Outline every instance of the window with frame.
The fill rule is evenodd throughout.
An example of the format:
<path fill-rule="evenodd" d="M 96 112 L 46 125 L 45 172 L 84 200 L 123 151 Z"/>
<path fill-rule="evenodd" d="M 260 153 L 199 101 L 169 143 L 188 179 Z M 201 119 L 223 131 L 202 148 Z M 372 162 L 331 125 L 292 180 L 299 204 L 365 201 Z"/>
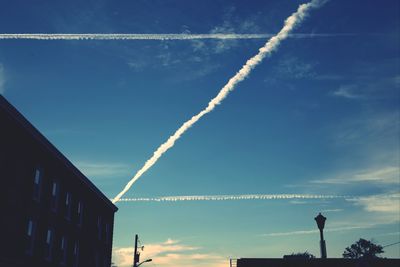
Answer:
<path fill-rule="evenodd" d="M 57 181 L 53 181 L 52 185 L 51 198 L 51 210 L 55 212 L 57 211 L 58 207 L 59 191 L 59 187 L 60 187 L 58 182 Z"/>
<path fill-rule="evenodd" d="M 77 240 L 74 245 L 73 254 L 73 267 L 78 267 L 79 263 L 79 243 Z"/>
<path fill-rule="evenodd" d="M 102 238 L 102 220 L 101 216 L 98 216 L 97 219 L 97 228 L 98 236 L 98 240 L 101 240 Z"/>
<path fill-rule="evenodd" d="M 103 262 L 103 266 L 106 267 L 110 266 L 110 261 L 108 257 L 104 257 Z"/>
<path fill-rule="evenodd" d="M 35 238 L 36 230 L 36 223 L 32 218 L 28 219 L 27 229 L 26 236 L 26 254 L 31 255 L 33 255 Z"/>
<path fill-rule="evenodd" d="M 42 172 L 41 169 L 37 168 L 35 168 L 34 177 L 34 182 L 33 195 L 33 199 L 37 201 L 40 201 L 41 191 L 42 176 Z"/>
<path fill-rule="evenodd" d="M 66 236 L 62 236 L 61 238 L 60 245 L 60 263 L 64 265 L 67 263 L 67 252 L 68 242 Z"/>
<path fill-rule="evenodd" d="M 110 230 L 110 225 L 107 223 L 105 223 L 105 243 L 107 243 L 107 245 L 110 241 L 110 232 L 109 234 Z"/>
<path fill-rule="evenodd" d="M 83 220 L 83 207 L 84 209 L 83 203 L 84 202 L 80 201 L 79 200 L 77 210 L 78 222 L 78 226 L 82 226 Z"/>
<path fill-rule="evenodd" d="M 50 228 L 49 227 L 46 234 L 45 251 L 45 258 L 47 261 L 51 261 L 52 259 L 53 246 L 54 234 L 54 230 Z"/>
<path fill-rule="evenodd" d="M 95 267 L 101 267 L 99 266 L 100 264 L 100 259 L 98 251 L 95 251 Z"/>
<path fill-rule="evenodd" d="M 71 212 L 72 200 L 71 193 L 69 192 L 66 193 L 65 202 L 65 216 L 69 221 L 71 218 Z"/>

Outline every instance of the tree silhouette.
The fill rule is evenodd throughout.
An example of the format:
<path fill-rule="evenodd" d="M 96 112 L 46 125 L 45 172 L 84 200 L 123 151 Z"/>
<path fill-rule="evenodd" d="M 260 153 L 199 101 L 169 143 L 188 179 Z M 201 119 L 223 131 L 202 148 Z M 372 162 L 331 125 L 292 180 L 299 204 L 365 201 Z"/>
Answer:
<path fill-rule="evenodd" d="M 373 242 L 360 238 L 357 242 L 351 245 L 350 247 L 346 247 L 345 251 L 343 253 L 343 258 L 355 259 L 366 258 L 380 258 L 376 255 L 383 253 L 384 253 L 383 248 L 382 246 L 373 243 Z"/>

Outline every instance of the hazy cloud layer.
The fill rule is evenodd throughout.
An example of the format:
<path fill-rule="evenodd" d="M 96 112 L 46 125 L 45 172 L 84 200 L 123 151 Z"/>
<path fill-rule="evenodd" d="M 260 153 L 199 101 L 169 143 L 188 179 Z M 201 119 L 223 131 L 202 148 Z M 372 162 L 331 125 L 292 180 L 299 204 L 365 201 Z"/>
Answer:
<path fill-rule="evenodd" d="M 202 248 L 185 244 L 178 240 L 169 239 L 164 242 L 156 243 L 144 244 L 144 250 L 140 251 L 141 255 L 141 260 L 152 259 L 155 265 L 161 267 L 170 267 L 177 266 L 196 267 L 206 266 L 213 267 L 224 267 L 228 265 L 228 260 L 221 256 L 211 253 L 202 252 Z M 113 262 L 120 267 L 127 267 L 132 265 L 132 257 L 134 249 L 133 247 L 118 247 L 113 250 Z"/>
<path fill-rule="evenodd" d="M 128 164 L 117 163 L 85 162 L 80 162 L 76 163 L 76 165 L 86 176 L 91 177 L 108 178 L 112 178 L 116 176 L 125 176 L 130 174 L 130 171 L 132 166 L 126 165 Z"/>

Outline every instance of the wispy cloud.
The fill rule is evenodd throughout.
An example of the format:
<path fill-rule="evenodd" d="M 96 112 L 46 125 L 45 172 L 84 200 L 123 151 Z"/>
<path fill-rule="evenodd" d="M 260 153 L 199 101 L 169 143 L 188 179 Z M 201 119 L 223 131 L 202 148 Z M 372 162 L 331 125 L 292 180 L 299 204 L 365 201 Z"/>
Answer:
<path fill-rule="evenodd" d="M 373 114 L 368 114 L 361 117 L 349 118 L 339 123 L 337 123 L 328 129 L 331 134 L 331 138 L 334 144 L 339 145 L 365 144 L 367 142 L 371 144 L 379 140 L 383 139 L 390 142 L 389 148 L 395 148 L 398 144 L 398 139 L 399 129 L 398 125 L 399 119 L 399 114 L 397 110 L 392 112 L 376 112 Z"/>
<path fill-rule="evenodd" d="M 304 235 L 320 233 L 318 229 L 314 229 L 312 230 L 302 230 L 283 232 L 277 232 L 264 234 L 261 236 L 276 237 L 286 236 L 299 235 Z M 359 226 L 352 226 L 333 228 L 328 228 L 324 229 L 324 232 L 338 232 L 354 230 L 361 229 L 366 229 L 374 227 L 371 225 L 361 225 Z"/>
<path fill-rule="evenodd" d="M 400 171 L 399 167 L 395 166 L 386 166 L 379 168 L 366 170 L 362 170 L 348 173 L 341 174 L 335 177 L 331 178 L 316 180 L 311 181 L 311 183 L 324 184 L 341 184 L 368 183 L 391 184 L 400 184 Z"/>
<path fill-rule="evenodd" d="M 356 93 L 355 94 L 355 89 L 358 88 L 354 85 L 341 85 L 336 91 L 332 92 L 333 97 L 334 96 L 341 97 L 349 99 L 359 99 L 363 97 L 363 96 Z"/>
<path fill-rule="evenodd" d="M 343 210 L 345 209 L 341 209 L 337 208 L 338 209 L 329 209 L 321 210 L 322 213 L 337 212 L 345 211 Z"/>
<path fill-rule="evenodd" d="M 400 75 L 396 75 L 393 77 L 393 81 L 396 87 L 400 87 Z"/>
<path fill-rule="evenodd" d="M 0 94 L 4 94 L 5 90 L 5 85 L 6 81 L 4 67 L 2 63 L 0 63 Z"/>
<path fill-rule="evenodd" d="M 301 205 L 308 204 L 309 202 L 304 200 L 300 200 L 294 199 L 296 200 L 292 200 L 288 203 L 296 205 Z"/>
<path fill-rule="evenodd" d="M 210 30 L 210 34 L 230 33 L 239 32 L 243 30 L 254 33 L 258 31 L 259 29 L 254 20 L 249 18 L 240 21 L 236 21 L 235 14 L 236 9 L 234 6 L 230 6 L 226 8 L 222 16 L 222 20 L 221 24 L 217 25 L 212 29 Z M 210 47 L 202 46 L 208 53 L 215 53 L 217 54 L 222 53 L 238 45 L 238 42 L 234 40 L 216 40 Z M 251 25 L 254 27 L 248 27 L 245 25 Z"/>
<path fill-rule="evenodd" d="M 317 63 L 312 61 L 306 62 L 308 61 L 303 60 L 296 56 L 284 56 L 278 63 L 274 69 L 274 77 L 277 77 L 283 80 L 289 79 L 291 80 L 308 78 L 313 79 L 317 74 L 315 70 Z"/>
<path fill-rule="evenodd" d="M 363 197 L 353 198 L 348 199 L 353 202 L 357 205 L 361 206 L 367 211 L 371 212 L 390 213 L 399 216 L 400 208 L 400 193 L 395 193 L 394 194 L 376 195 Z M 400 217 L 397 218 L 400 220 Z"/>
<path fill-rule="evenodd" d="M 227 259 L 217 254 L 201 252 L 203 248 L 187 245 L 178 240 L 168 239 L 166 242 L 145 244 L 144 249 L 141 253 L 141 259 L 143 260 L 151 258 L 156 266 L 164 267 L 181 266 L 189 266 L 198 267 L 203 266 L 218 267 L 227 266 Z M 113 261 L 117 266 L 124 267 L 132 266 L 132 258 L 134 247 L 118 247 L 113 250 Z"/>
<path fill-rule="evenodd" d="M 332 74 L 319 74 L 313 77 L 315 79 L 313 80 L 322 81 L 330 81 L 332 82 L 337 81 L 341 81 L 346 78 L 342 75 L 338 74 L 334 74 L 330 73 Z"/>
<path fill-rule="evenodd" d="M 317 74 L 316 67 L 318 64 L 316 61 L 307 59 L 300 58 L 298 55 L 284 55 L 271 69 L 264 79 L 264 80 L 269 86 L 274 87 L 285 88 L 290 90 L 294 90 L 298 85 L 298 81 L 303 80 L 312 80 L 316 78 Z"/>
<path fill-rule="evenodd" d="M 331 96 L 336 97 L 344 98 L 349 100 L 368 101 L 372 99 L 378 100 L 381 99 L 388 99 L 392 97 L 397 94 L 397 91 L 400 85 L 400 79 L 398 74 L 392 74 L 390 69 L 387 65 L 391 66 L 389 63 L 385 64 L 381 64 L 379 72 L 387 68 L 389 73 L 384 73 L 380 74 L 374 73 L 379 70 L 374 69 L 372 73 L 366 66 L 361 73 L 354 74 L 351 76 L 342 76 L 342 84 L 338 86 L 338 88 L 330 92 Z M 394 69 L 397 63 L 393 63 L 391 68 Z"/>
<path fill-rule="evenodd" d="M 157 55 L 156 56 L 157 59 L 163 67 L 169 67 L 176 64 L 181 63 L 182 59 L 178 57 L 175 57 L 172 52 L 168 43 L 164 43 L 160 44 L 160 50 L 161 52 Z"/>
<path fill-rule="evenodd" d="M 147 65 L 143 62 L 130 60 L 127 63 L 127 64 L 131 70 L 136 71 L 134 72 L 140 71 Z"/>
<path fill-rule="evenodd" d="M 67 127 L 63 128 L 58 127 L 56 128 L 46 129 L 42 132 L 47 136 L 62 136 L 81 135 L 86 135 L 90 133 L 90 132 L 82 130 L 83 129 L 72 129 L 71 127 Z"/>
<path fill-rule="evenodd" d="M 376 237 L 391 236 L 399 236 L 400 238 L 400 231 L 396 231 L 398 232 L 393 232 L 378 234 L 374 236 Z"/>
<path fill-rule="evenodd" d="M 95 162 L 97 163 L 91 162 L 78 162 L 75 164 L 86 176 L 90 177 L 111 178 L 112 178 L 116 176 L 127 175 L 129 175 L 132 166 L 127 165 L 129 164 L 117 163 L 103 163 Z"/>
<path fill-rule="evenodd" d="M 345 200 L 363 208 L 362 213 L 358 212 L 353 219 L 353 217 L 349 219 L 337 221 L 331 221 L 324 230 L 324 232 L 341 232 L 368 229 L 384 229 L 386 226 L 399 223 L 400 219 L 399 215 L 400 205 L 400 193 L 393 194 L 386 194 L 349 198 Z M 273 237 L 279 237 L 297 235 L 303 235 L 316 234 L 320 231 L 317 229 L 310 229 L 308 230 L 299 230 L 279 232 L 274 232 L 260 235 L 262 236 Z M 342 211 L 342 209 L 323 210 L 322 212 L 333 212 Z M 384 235 L 394 235 L 397 233 L 388 233 Z"/>

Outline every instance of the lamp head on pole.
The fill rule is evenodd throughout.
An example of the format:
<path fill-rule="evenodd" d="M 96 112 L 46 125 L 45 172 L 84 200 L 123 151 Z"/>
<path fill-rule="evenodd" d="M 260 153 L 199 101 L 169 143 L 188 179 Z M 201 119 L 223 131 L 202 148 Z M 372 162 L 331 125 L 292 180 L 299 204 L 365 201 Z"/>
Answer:
<path fill-rule="evenodd" d="M 325 225 L 326 217 L 324 217 L 320 212 L 319 214 L 316 218 L 315 216 L 315 222 L 316 220 L 319 230 L 323 231 L 321 230 L 323 230 Z"/>
<path fill-rule="evenodd" d="M 143 264 L 148 262 L 152 262 L 152 259 L 148 259 L 138 264 L 137 267 L 138 267 Z"/>

